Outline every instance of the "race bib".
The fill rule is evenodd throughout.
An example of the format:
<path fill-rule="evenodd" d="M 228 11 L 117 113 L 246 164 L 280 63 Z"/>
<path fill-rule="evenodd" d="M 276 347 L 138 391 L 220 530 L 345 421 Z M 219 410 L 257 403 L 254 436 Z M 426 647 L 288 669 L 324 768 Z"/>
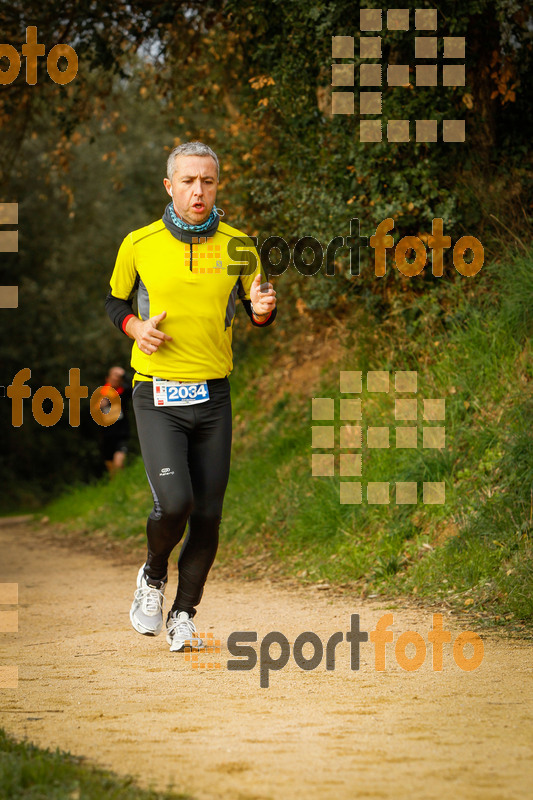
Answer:
<path fill-rule="evenodd" d="M 197 383 L 193 382 L 185 382 L 165 380 L 157 378 L 153 378 L 154 406 L 182 406 L 200 403 L 209 400 L 209 393 L 206 381 Z"/>

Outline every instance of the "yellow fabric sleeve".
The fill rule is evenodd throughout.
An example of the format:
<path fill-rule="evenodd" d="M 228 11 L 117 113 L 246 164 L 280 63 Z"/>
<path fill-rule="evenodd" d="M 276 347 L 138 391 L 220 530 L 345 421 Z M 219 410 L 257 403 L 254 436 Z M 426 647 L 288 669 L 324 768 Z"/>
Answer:
<path fill-rule="evenodd" d="M 119 249 L 110 282 L 112 296 L 122 299 L 128 300 L 134 287 L 137 275 L 134 258 L 134 250 L 131 232 L 123 241 Z"/>

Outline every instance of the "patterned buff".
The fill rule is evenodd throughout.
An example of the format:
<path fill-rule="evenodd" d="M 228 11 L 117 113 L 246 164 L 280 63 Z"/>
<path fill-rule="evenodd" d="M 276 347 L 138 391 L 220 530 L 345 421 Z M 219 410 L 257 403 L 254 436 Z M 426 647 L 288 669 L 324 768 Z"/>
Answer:
<path fill-rule="evenodd" d="M 168 208 L 173 223 L 182 230 L 197 233 L 204 232 L 214 223 L 218 216 L 218 209 L 214 206 L 207 220 L 199 225 L 193 225 L 189 224 L 179 217 L 176 214 L 172 203 L 169 203 Z"/>

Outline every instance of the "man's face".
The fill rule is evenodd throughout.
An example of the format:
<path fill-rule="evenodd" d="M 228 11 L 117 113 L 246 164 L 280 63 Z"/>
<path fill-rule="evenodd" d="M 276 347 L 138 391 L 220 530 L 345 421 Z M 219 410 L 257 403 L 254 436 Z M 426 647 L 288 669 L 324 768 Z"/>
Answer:
<path fill-rule="evenodd" d="M 191 156 L 178 156 L 175 160 L 175 171 L 171 181 L 164 179 L 165 188 L 173 200 L 174 208 L 178 215 L 188 223 L 195 225 L 205 222 L 208 218 L 215 203 L 218 183 L 216 163 L 211 156 Z"/>

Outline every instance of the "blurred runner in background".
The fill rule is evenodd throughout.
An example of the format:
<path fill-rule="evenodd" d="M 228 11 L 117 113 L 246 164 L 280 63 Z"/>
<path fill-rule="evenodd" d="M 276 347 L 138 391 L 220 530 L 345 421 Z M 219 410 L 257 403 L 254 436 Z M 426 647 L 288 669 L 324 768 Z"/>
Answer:
<path fill-rule="evenodd" d="M 100 408 L 104 414 L 109 413 L 112 404 L 108 398 L 109 389 L 113 389 L 119 394 L 121 402 L 121 410 L 118 419 L 111 425 L 100 429 L 102 453 L 106 467 L 111 477 L 119 470 L 123 468 L 128 450 L 128 445 L 130 434 L 130 428 L 128 418 L 128 407 L 132 392 L 131 388 L 126 385 L 124 367 L 114 366 L 109 369 L 105 383 L 101 390 L 102 397 Z"/>

